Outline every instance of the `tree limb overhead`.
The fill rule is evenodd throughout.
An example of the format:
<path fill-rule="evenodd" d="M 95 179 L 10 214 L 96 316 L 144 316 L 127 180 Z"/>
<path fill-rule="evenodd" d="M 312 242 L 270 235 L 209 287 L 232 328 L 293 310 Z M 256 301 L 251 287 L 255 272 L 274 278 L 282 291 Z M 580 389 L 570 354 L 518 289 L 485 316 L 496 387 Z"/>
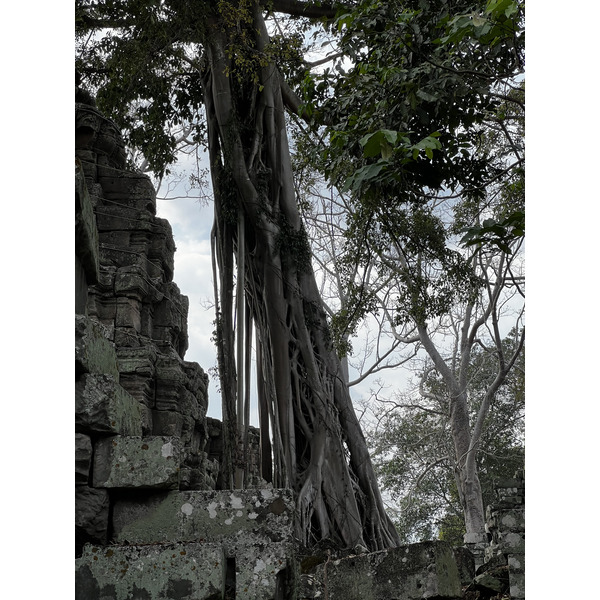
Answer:
<path fill-rule="evenodd" d="M 350 8 L 349 4 L 340 3 L 320 2 L 322 3 L 305 2 L 298 0 L 273 0 L 272 5 L 272 10 L 276 12 L 281 12 L 293 16 L 298 16 L 310 18 L 326 18 L 331 19 L 335 18 L 338 10 L 343 7 Z"/>

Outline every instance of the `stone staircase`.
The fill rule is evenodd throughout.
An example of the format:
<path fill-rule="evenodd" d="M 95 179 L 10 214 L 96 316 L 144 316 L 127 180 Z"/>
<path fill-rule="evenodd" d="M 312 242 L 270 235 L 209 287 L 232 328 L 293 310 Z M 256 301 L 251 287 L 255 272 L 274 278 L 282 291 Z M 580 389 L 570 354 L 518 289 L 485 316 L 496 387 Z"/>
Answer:
<path fill-rule="evenodd" d="M 241 600 L 268 600 L 288 598 L 288 588 L 294 572 L 293 497 L 289 490 L 262 489 L 226 491 L 172 491 L 144 498 L 138 496 L 116 502 L 113 511 L 113 544 L 101 546 L 87 545 L 81 557 L 76 560 L 77 598 L 127 600 L 134 598 L 182 600 L 207 600 L 211 598 L 235 598 Z"/>

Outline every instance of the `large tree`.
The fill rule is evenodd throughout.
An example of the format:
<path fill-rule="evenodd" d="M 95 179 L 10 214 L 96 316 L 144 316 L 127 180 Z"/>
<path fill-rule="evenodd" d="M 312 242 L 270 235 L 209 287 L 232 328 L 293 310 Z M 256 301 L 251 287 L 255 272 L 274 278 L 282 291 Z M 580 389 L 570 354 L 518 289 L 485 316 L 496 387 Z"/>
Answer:
<path fill-rule="evenodd" d="M 309 160 L 345 192 L 344 259 L 340 262 L 346 282 L 336 338 L 344 342 L 364 315 L 375 310 L 386 312 L 399 340 L 416 339 L 445 385 L 459 494 L 469 540 L 484 540 L 484 507 L 476 460 L 484 424 L 495 395 L 518 358 L 524 342 L 521 300 L 517 301 L 514 325 L 523 333 L 510 355 L 502 346 L 502 320 L 509 298 L 524 298 L 521 252 L 524 233 L 524 52 L 523 3 L 512 0 L 430 2 L 426 0 L 368 1 L 339 18 L 341 55 L 351 59 L 331 70 L 304 78 L 309 101 L 304 109 L 322 123 L 321 135 Z M 471 355 L 481 345 L 496 358 L 496 373 L 474 419 L 469 413 L 468 381 Z"/>
<path fill-rule="evenodd" d="M 375 416 L 372 427 L 367 428 L 367 436 L 373 449 L 373 457 L 384 491 L 390 500 L 400 537 L 407 542 L 440 537 L 460 546 L 466 527 L 448 409 L 450 404 L 446 385 L 429 359 L 425 360 L 412 390 L 396 391 L 389 397 L 384 390 L 376 391 L 368 406 Z M 495 501 L 495 485 L 499 480 L 513 477 L 515 472 L 524 468 L 524 413 L 525 359 L 521 350 L 515 364 L 494 395 L 490 408 L 485 413 L 484 424 L 475 457 L 484 507 Z M 468 412 L 470 422 L 475 424 L 497 375 L 497 356 L 488 348 L 476 346 L 471 355 L 467 381 Z M 519 333 L 513 331 L 501 341 L 505 355 L 512 355 L 520 342 Z"/>
<path fill-rule="evenodd" d="M 176 141 L 173 131 L 182 126 L 209 150 L 215 202 L 214 244 L 218 349 L 226 440 L 226 481 L 243 484 L 243 441 L 246 425 L 249 337 L 254 323 L 257 333 L 258 388 L 265 457 L 270 456 L 268 429 L 272 431 L 273 466 L 265 462 L 263 474 L 277 485 L 289 485 L 297 491 L 301 538 L 307 543 L 331 536 L 347 547 L 361 542 L 373 549 L 395 544 L 399 540 L 384 511 L 365 444 L 347 391 L 346 374 L 332 345 L 332 337 L 310 263 L 310 250 L 298 211 L 286 134 L 285 107 L 309 122 L 313 140 L 310 155 L 328 179 L 350 193 L 346 220 L 351 274 L 388 270 L 398 290 L 394 322 L 413 322 L 421 344 L 426 347 L 450 391 L 453 418 L 466 424 L 462 385 L 431 342 L 431 320 L 442 318 L 452 303 L 473 304 L 480 289 L 475 266 L 512 275 L 514 260 L 510 246 L 521 242 L 524 212 L 509 202 L 507 210 L 489 212 L 489 185 L 519 192 L 524 162 L 519 147 L 513 145 L 514 164 L 496 160 L 492 153 L 481 152 L 482 127 L 491 117 L 512 142 L 500 104 L 522 105 L 514 89 L 523 70 L 523 4 L 517 0 L 409 0 L 349 2 L 333 6 L 326 2 L 233 0 L 187 2 L 182 0 L 80 0 L 77 5 L 80 71 L 98 90 L 98 104 L 123 127 L 132 145 L 142 148 L 151 168 L 160 175 L 175 158 Z M 294 36 L 270 36 L 264 17 L 268 12 L 291 15 L 328 33 L 334 41 L 334 68 L 314 71 L 297 50 L 307 29 Z M 474 436 L 465 427 L 457 427 L 456 452 L 462 462 L 465 504 L 476 509 L 467 519 L 467 531 L 478 533 L 483 529 L 477 480 L 472 464 Z M 476 250 L 468 257 L 449 244 L 446 224 L 435 208 L 457 196 L 463 200 L 466 241 Z M 369 289 L 353 281 L 346 300 L 351 327 L 372 304 Z M 471 319 L 463 332 L 472 344 L 481 325 Z M 487 249 L 490 242 L 504 253 L 498 262 Z M 491 306 L 497 302 L 493 286 L 489 287 Z M 501 371 L 513 364 L 500 356 Z M 468 365 L 468 351 L 461 360 Z"/>
<path fill-rule="evenodd" d="M 372 465 L 329 332 L 327 321 L 310 262 L 310 249 L 298 212 L 286 132 L 285 105 L 299 107 L 283 79 L 276 60 L 282 49 L 270 39 L 263 15 L 267 9 L 324 21 L 335 17 L 335 9 L 326 3 L 273 0 L 263 3 L 253 0 L 188 1 L 184 0 L 79 0 L 76 4 L 79 71 L 97 91 L 98 105 L 122 127 L 131 145 L 141 148 L 152 169 L 160 175 L 175 158 L 175 143 L 171 129 L 184 122 L 193 127 L 197 142 L 208 146 L 214 197 L 213 245 L 215 261 L 218 353 L 225 434 L 226 482 L 243 486 L 243 455 L 239 451 L 244 439 L 248 337 L 254 323 L 257 335 L 258 390 L 265 455 L 270 453 L 267 435 L 271 427 L 273 464 L 271 473 L 266 460 L 263 475 L 277 486 L 290 486 L 297 493 L 298 536 L 307 545 L 329 537 L 344 548 L 361 544 L 373 550 L 397 545 L 399 538 L 383 507 Z"/>

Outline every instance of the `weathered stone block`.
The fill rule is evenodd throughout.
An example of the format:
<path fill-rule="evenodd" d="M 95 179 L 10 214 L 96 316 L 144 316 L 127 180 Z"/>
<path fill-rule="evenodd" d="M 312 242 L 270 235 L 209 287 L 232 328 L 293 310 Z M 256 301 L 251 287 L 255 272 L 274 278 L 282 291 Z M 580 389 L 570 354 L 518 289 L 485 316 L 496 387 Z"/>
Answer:
<path fill-rule="evenodd" d="M 166 543 L 184 541 L 206 541 L 201 535 L 196 539 L 185 540 L 182 536 L 181 522 L 182 518 L 181 507 L 185 502 L 184 492 L 170 491 L 152 493 L 143 499 L 131 500 L 117 500 L 114 505 L 112 518 L 113 540 L 117 543 L 145 544 L 152 543 Z"/>
<path fill-rule="evenodd" d="M 175 283 L 171 282 L 162 286 L 162 289 L 165 294 L 165 298 L 156 305 L 154 312 L 154 325 L 159 326 L 176 329 L 180 331 L 187 330 L 187 318 L 189 307 L 189 300 L 186 296 L 182 295 L 178 287 Z"/>
<path fill-rule="evenodd" d="M 151 436 L 153 431 L 152 414 L 152 410 L 144 404 L 140 403 L 141 414 L 141 418 L 142 436 Z"/>
<path fill-rule="evenodd" d="M 125 540 L 137 544 L 170 541 L 199 540 L 223 541 L 226 547 L 234 552 L 241 533 L 250 535 L 255 542 L 273 543 L 290 541 L 293 537 L 294 500 L 290 490 L 263 489 L 258 490 L 208 491 L 190 491 L 174 492 L 149 498 L 143 502 L 124 500 L 115 502 L 113 514 L 113 528 L 115 541 L 120 542 Z"/>
<path fill-rule="evenodd" d="M 116 299 L 112 296 L 108 296 L 107 292 L 101 292 L 96 285 L 90 288 L 88 295 L 88 314 L 100 322 L 109 330 L 114 330 L 114 322 L 116 314 Z M 109 332 L 106 336 L 112 338 L 112 336 Z"/>
<path fill-rule="evenodd" d="M 206 407 L 208 403 L 207 391 L 208 389 L 208 376 L 204 371 L 199 364 L 195 362 L 183 361 L 183 367 L 187 377 L 187 386 L 189 391 L 197 398 L 201 405 Z"/>
<path fill-rule="evenodd" d="M 80 160 L 82 169 L 90 195 L 92 195 L 92 190 L 89 182 L 95 181 L 97 174 L 97 168 L 95 163 L 96 159 L 96 154 L 92 151 L 86 148 L 80 147 L 76 147 L 76 157 Z"/>
<path fill-rule="evenodd" d="M 194 451 L 198 451 L 199 446 L 197 445 L 194 450 L 192 446 L 196 422 L 194 418 L 183 414 L 182 419 L 182 425 L 180 437 L 182 446 L 187 458 L 195 461 L 196 459 L 193 455 Z"/>
<path fill-rule="evenodd" d="M 462 584 L 467 585 L 472 581 L 475 575 L 475 561 L 472 553 L 466 547 L 454 547 L 453 551 Z"/>
<path fill-rule="evenodd" d="M 509 591 L 511 600 L 525 600 L 525 573 L 513 573 L 511 570 L 510 575 L 510 584 Z"/>
<path fill-rule="evenodd" d="M 89 436 L 79 433 L 75 433 L 75 484 L 87 484 L 88 482 L 92 459 L 92 446 L 91 439 Z"/>
<path fill-rule="evenodd" d="M 525 554 L 508 554 L 508 565 L 510 570 L 511 576 L 516 573 L 525 573 Z"/>
<path fill-rule="evenodd" d="M 474 577 L 473 588 L 477 590 L 484 592 L 486 596 L 506 593 L 505 592 L 509 590 L 509 577 L 508 566 L 504 566 L 500 567 L 497 567 Z"/>
<path fill-rule="evenodd" d="M 128 347 L 139 348 L 147 345 L 147 340 L 140 337 L 139 332 L 132 327 L 116 327 L 114 331 L 114 339 L 116 347 Z"/>
<path fill-rule="evenodd" d="M 139 300 L 143 299 L 147 296 L 150 287 L 145 271 L 135 265 L 134 267 L 123 267 L 119 269 L 115 277 L 115 294 L 121 296 L 127 296 Z"/>
<path fill-rule="evenodd" d="M 177 412 L 171 411 L 153 410 L 152 415 L 153 429 L 152 434 L 155 435 L 172 436 L 181 437 L 183 426 L 183 418 L 181 414 Z"/>
<path fill-rule="evenodd" d="M 159 355 L 156 364 L 156 388 L 155 405 L 157 410 L 176 411 L 180 412 L 179 399 L 184 390 L 187 379 L 185 372 L 183 371 L 181 361 L 178 356 L 172 354 L 170 355 Z"/>
<path fill-rule="evenodd" d="M 186 389 L 181 391 L 181 396 L 179 400 L 179 404 L 180 412 L 185 415 L 193 418 L 194 421 L 203 420 L 206 414 L 206 407 L 199 401 L 198 397 L 194 396 L 191 392 Z"/>
<path fill-rule="evenodd" d="M 121 267 L 126 266 L 137 267 L 141 269 L 145 268 L 148 263 L 147 259 L 142 249 L 138 248 L 133 248 L 130 241 L 127 245 L 128 249 L 124 249 L 120 244 L 117 240 L 111 239 L 107 240 L 103 239 L 104 234 L 100 234 L 101 257 L 101 261 L 107 264 L 115 264 Z M 155 277 L 160 275 L 160 269 L 157 268 L 152 270 L 150 277 Z"/>
<path fill-rule="evenodd" d="M 92 540 L 96 543 L 103 544 L 107 543 L 107 537 L 109 518 L 109 496 L 107 490 L 91 488 L 87 486 L 76 486 L 75 493 L 75 524 L 77 533 L 79 537 L 87 540 Z"/>
<path fill-rule="evenodd" d="M 102 115 L 100 111 L 94 107 L 86 104 L 76 103 L 76 129 L 88 128 L 95 133 L 86 147 L 92 147 L 96 154 L 101 155 L 104 160 L 100 162 L 100 155 L 98 158 L 98 164 L 102 163 L 117 167 L 124 168 L 126 165 L 126 157 L 123 139 L 119 130 L 114 123 Z"/>
<path fill-rule="evenodd" d="M 76 562 L 75 599 L 80 600 L 215 600 L 224 598 L 226 561 L 221 546 L 212 544 L 189 543 L 182 544 L 143 546 L 113 546 L 101 548 L 87 545 L 82 556 Z"/>
<path fill-rule="evenodd" d="M 509 531 L 509 532 L 504 533 L 499 536 L 499 542 L 503 548 L 503 552 L 507 554 L 510 553 L 518 553 L 525 554 L 525 537 L 523 533 L 513 532 Z"/>
<path fill-rule="evenodd" d="M 135 398 L 149 408 L 153 408 L 155 400 L 155 393 L 153 380 L 155 372 L 155 364 L 157 356 L 156 349 L 151 346 L 139 347 L 141 348 L 120 347 L 117 351 L 121 385 Z"/>
<path fill-rule="evenodd" d="M 102 186 L 105 198 L 111 200 L 119 200 L 122 205 L 132 207 L 141 211 L 145 210 L 155 215 L 156 210 L 156 193 L 153 185 L 148 176 L 141 174 L 129 172 L 106 172 L 102 169 L 99 169 L 99 182 Z"/>
<path fill-rule="evenodd" d="M 509 531 L 520 532 L 525 530 L 525 515 L 524 508 L 520 510 L 516 510 L 503 512 L 498 516 L 498 526 L 503 531 Z"/>
<path fill-rule="evenodd" d="M 290 545 L 286 543 L 272 543 L 268 544 L 254 543 L 250 540 L 246 541 L 243 535 L 239 539 L 238 547 L 234 551 L 228 550 L 233 554 L 235 561 L 236 589 L 235 600 L 270 600 L 283 596 L 278 594 L 278 587 L 281 591 L 286 569 L 291 568 L 292 558 L 290 551 Z"/>
<path fill-rule="evenodd" d="M 132 298 L 122 297 L 117 298 L 115 322 L 115 327 L 129 327 L 134 329 L 138 334 L 141 330 L 141 302 Z"/>
<path fill-rule="evenodd" d="M 172 229 L 170 224 L 166 219 L 156 218 L 153 222 L 154 225 L 152 238 L 148 248 L 148 256 L 150 260 L 157 261 L 164 271 L 166 281 L 172 283 L 174 267 L 174 254 L 176 250 L 173 238 Z M 175 289 L 179 290 L 176 285 Z"/>
<path fill-rule="evenodd" d="M 133 211 L 128 207 L 113 203 L 103 204 L 102 209 L 96 216 L 98 228 L 99 232 L 122 231 L 130 232 L 137 231 L 143 231 L 152 232 L 156 230 L 155 217 L 145 212 L 138 212 L 134 219 L 132 217 Z"/>
<path fill-rule="evenodd" d="M 179 442 L 177 438 L 160 436 L 134 437 L 114 436 L 97 441 L 95 448 L 93 481 L 94 487 L 117 488 L 149 488 L 170 489 L 177 488 L 179 480 L 179 469 L 180 455 Z"/>
<path fill-rule="evenodd" d="M 115 380 L 119 382 L 119 374 L 114 345 L 107 339 L 105 329 L 100 323 L 82 315 L 75 315 L 75 357 L 77 373 L 101 373 L 113 376 Z"/>
<path fill-rule="evenodd" d="M 115 380 L 112 376 L 99 374 L 85 374 L 76 382 L 75 407 L 76 411 L 75 418 L 76 428 L 80 431 L 89 431 L 108 434 L 141 435 L 141 414 L 139 402 L 124 390 Z"/>
<path fill-rule="evenodd" d="M 328 600 L 420 600 L 426 598 L 454 600 L 462 597 L 461 582 L 451 546 L 444 542 L 424 542 L 378 552 L 344 558 L 319 565 L 314 574 L 315 598 L 320 590 L 323 595 L 326 584 Z"/>

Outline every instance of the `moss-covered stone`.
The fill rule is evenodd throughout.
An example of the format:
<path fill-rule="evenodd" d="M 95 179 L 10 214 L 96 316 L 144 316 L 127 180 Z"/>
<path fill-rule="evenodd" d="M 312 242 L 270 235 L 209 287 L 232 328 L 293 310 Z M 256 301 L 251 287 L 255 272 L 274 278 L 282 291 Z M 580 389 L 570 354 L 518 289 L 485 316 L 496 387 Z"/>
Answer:
<path fill-rule="evenodd" d="M 293 538 L 294 501 L 290 490 L 263 489 L 258 490 L 200 491 L 177 491 L 141 500 L 123 500 L 115 503 L 113 515 L 113 528 L 116 542 L 127 540 L 132 543 L 152 543 L 170 541 L 195 540 L 223 541 L 226 547 L 234 547 L 237 540 L 242 533 L 248 533 L 254 541 L 285 542 Z"/>
<path fill-rule="evenodd" d="M 459 574 L 451 546 L 444 542 L 423 542 L 377 552 L 328 561 L 318 566 L 314 574 L 313 583 L 314 592 L 323 594 L 326 588 L 329 600 L 420 600 L 424 598 L 431 598 L 451 600 L 462 598 L 461 583 Z"/>
<path fill-rule="evenodd" d="M 99 489 L 95 489 L 85 486 L 76 486 L 75 491 L 75 520 L 76 534 L 79 539 L 89 541 L 100 544 L 106 544 L 108 537 L 109 513 L 109 498 L 107 490 Z"/>
<path fill-rule="evenodd" d="M 108 488 L 151 488 L 172 489 L 178 487 L 179 479 L 180 448 L 178 438 L 164 436 L 114 436 L 98 441 L 95 445 L 93 487 Z"/>
<path fill-rule="evenodd" d="M 134 600 L 203 600 L 223 598 L 226 562 L 220 545 L 191 543 L 183 545 L 179 544 L 143 546 L 116 546 L 100 547 L 88 545 L 84 548 L 83 554 L 76 562 L 75 600 Z"/>
<path fill-rule="evenodd" d="M 100 373 L 112 376 L 118 383 L 119 377 L 115 348 L 113 344 L 107 337 L 105 328 L 98 322 L 82 315 L 75 315 L 75 351 L 76 373 Z"/>
<path fill-rule="evenodd" d="M 142 432 L 142 419 L 140 407 L 140 403 L 122 388 L 111 375 L 91 374 L 84 374 L 76 384 L 76 410 L 75 415 L 76 427 L 78 431 L 135 436 L 140 436 Z"/>

